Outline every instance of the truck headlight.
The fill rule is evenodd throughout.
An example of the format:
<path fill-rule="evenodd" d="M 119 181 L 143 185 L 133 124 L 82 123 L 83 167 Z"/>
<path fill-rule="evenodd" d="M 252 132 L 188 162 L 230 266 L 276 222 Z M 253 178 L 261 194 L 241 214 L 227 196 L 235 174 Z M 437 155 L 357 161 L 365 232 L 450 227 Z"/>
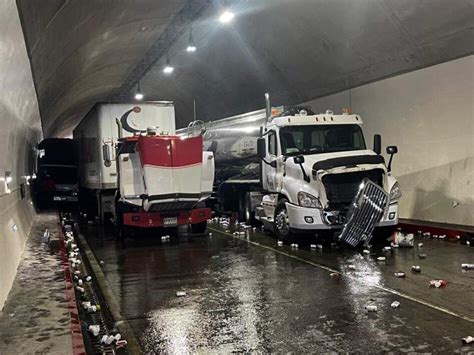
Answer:
<path fill-rule="evenodd" d="M 401 189 L 399 184 L 397 181 L 393 186 L 390 192 L 390 202 L 393 202 L 398 200 L 402 195 Z"/>
<path fill-rule="evenodd" d="M 303 207 L 316 208 L 321 208 L 321 204 L 318 198 L 308 193 L 301 191 L 300 191 L 297 196 L 299 205 Z"/>

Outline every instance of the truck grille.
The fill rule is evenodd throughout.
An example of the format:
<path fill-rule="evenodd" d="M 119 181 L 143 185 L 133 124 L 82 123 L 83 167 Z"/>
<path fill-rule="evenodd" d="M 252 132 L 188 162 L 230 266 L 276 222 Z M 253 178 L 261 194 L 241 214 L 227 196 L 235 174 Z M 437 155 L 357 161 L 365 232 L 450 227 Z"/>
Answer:
<path fill-rule="evenodd" d="M 364 178 L 368 179 L 381 187 L 383 186 L 383 169 L 372 169 L 374 170 L 335 174 L 329 174 L 323 177 L 322 181 L 325 187 L 326 193 L 330 208 L 340 208 L 342 204 L 347 208 L 356 194 L 361 183 Z"/>
<path fill-rule="evenodd" d="M 378 186 L 369 179 L 365 178 L 360 186 L 347 215 L 344 227 L 340 236 L 340 240 L 354 247 L 363 242 L 368 243 L 372 237 L 372 233 L 376 223 L 380 221 L 384 214 L 388 201 L 388 194 L 382 188 Z"/>

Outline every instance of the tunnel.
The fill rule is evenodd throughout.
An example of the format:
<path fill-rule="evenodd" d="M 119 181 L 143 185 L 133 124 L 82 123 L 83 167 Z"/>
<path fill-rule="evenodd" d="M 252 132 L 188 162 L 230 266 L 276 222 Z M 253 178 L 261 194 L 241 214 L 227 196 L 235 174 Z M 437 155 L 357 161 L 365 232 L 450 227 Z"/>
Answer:
<path fill-rule="evenodd" d="M 0 2 L 0 338 L 0 354 L 69 354 L 248 353 L 474 353 L 474 2 L 470 0 L 251 0 L 4 0 Z"/>

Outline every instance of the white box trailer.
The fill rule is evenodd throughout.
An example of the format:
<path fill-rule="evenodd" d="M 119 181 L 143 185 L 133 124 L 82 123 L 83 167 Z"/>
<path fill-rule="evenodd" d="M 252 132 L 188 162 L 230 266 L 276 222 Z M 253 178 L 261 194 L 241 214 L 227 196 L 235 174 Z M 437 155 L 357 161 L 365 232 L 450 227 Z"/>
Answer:
<path fill-rule="evenodd" d="M 120 137 L 128 137 L 146 132 L 147 128 L 153 127 L 161 134 L 175 134 L 175 113 L 173 101 L 156 101 L 155 102 L 105 103 L 97 103 L 88 113 L 73 131 L 73 138 L 76 144 L 78 160 L 79 186 L 79 196 L 81 207 L 90 217 L 99 216 L 103 221 L 105 214 L 115 215 L 115 192 L 117 188 L 117 171 L 115 151 L 115 147 Z M 120 122 L 121 130 L 116 122 Z"/>

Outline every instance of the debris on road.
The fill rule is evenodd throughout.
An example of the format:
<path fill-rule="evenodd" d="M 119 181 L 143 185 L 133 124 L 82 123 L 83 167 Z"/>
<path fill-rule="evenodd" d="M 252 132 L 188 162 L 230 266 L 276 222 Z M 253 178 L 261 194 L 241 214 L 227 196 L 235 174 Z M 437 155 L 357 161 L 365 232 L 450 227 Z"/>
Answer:
<path fill-rule="evenodd" d="M 405 277 L 405 273 L 401 271 L 397 271 L 399 272 L 396 272 L 393 274 L 397 277 L 401 278 Z"/>
<path fill-rule="evenodd" d="M 447 286 L 447 282 L 445 280 L 441 280 L 441 279 L 439 280 L 431 280 L 429 284 L 430 284 L 430 287 L 440 288 L 445 287 Z"/>
<path fill-rule="evenodd" d="M 355 265 L 351 264 L 349 266 L 348 264 L 348 269 L 351 270 L 356 270 L 356 269 Z"/>
<path fill-rule="evenodd" d="M 370 250 L 366 249 L 364 249 L 363 252 L 365 254 L 370 254 Z"/>
<path fill-rule="evenodd" d="M 418 255 L 420 259 L 425 259 L 427 255 L 425 254 L 420 254 Z"/>
<path fill-rule="evenodd" d="M 393 249 L 392 248 L 391 246 L 387 246 L 383 248 L 383 251 L 385 252 L 389 252 Z"/>
<path fill-rule="evenodd" d="M 462 338 L 462 342 L 465 344 L 469 344 L 473 342 L 474 342 L 474 337 L 470 336 L 469 336 L 465 338 Z"/>
<path fill-rule="evenodd" d="M 370 304 L 364 306 L 364 307 L 367 312 L 376 312 L 378 311 L 378 307 L 375 305 L 368 305 Z"/>
<path fill-rule="evenodd" d="M 421 247 L 419 248 L 423 247 L 424 244 L 422 243 L 418 243 L 418 247 Z"/>
<path fill-rule="evenodd" d="M 102 260 L 100 260 L 99 263 L 100 265 L 104 265 L 106 263 Z"/>
<path fill-rule="evenodd" d="M 279 247 L 283 246 L 283 241 L 278 240 L 277 243 L 277 244 Z"/>
<path fill-rule="evenodd" d="M 385 261 L 386 259 L 386 257 L 382 256 L 381 256 L 377 258 L 377 261 Z"/>
<path fill-rule="evenodd" d="M 400 302 L 399 301 L 395 301 L 391 303 L 391 308 L 398 308 L 400 306 Z"/>
<path fill-rule="evenodd" d="M 412 271 L 416 273 L 420 273 L 421 271 L 421 267 L 418 265 L 413 265 L 411 269 Z"/>
<path fill-rule="evenodd" d="M 176 296 L 178 297 L 182 297 L 186 296 L 186 292 L 182 291 L 178 291 L 177 293 L 176 291 Z"/>
<path fill-rule="evenodd" d="M 100 325 L 91 325 L 88 327 L 88 331 L 93 334 L 94 337 L 97 337 L 99 335 L 100 331 Z"/>
<path fill-rule="evenodd" d="M 310 250 L 311 249 L 313 250 L 317 248 L 316 244 L 311 244 L 310 246 Z"/>
<path fill-rule="evenodd" d="M 292 243 L 291 246 L 291 248 L 296 249 L 298 249 L 298 244 L 296 243 Z"/>
<path fill-rule="evenodd" d="M 470 270 L 474 269 L 474 264 L 470 264 L 464 263 L 461 265 L 462 269 Z"/>

